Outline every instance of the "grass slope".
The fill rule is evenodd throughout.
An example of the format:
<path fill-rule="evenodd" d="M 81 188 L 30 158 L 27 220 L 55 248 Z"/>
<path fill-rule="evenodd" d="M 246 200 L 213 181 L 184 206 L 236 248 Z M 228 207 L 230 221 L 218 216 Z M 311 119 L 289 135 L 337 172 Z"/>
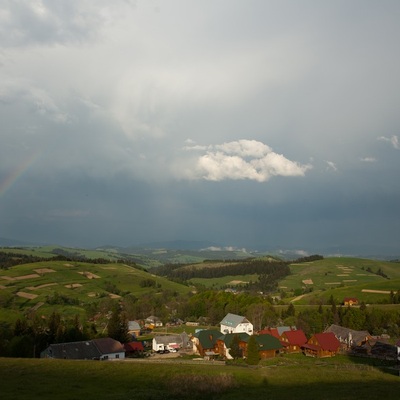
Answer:
<path fill-rule="evenodd" d="M 119 361 L 114 362 L 22 359 L 0 359 L 0 391 L 2 400 L 27 400 L 38 399 L 42 400 L 101 399 L 154 399 L 212 399 L 231 400 L 247 398 L 300 399 L 351 400 L 355 397 L 373 399 L 398 399 L 399 377 L 370 366 L 356 365 L 349 361 L 343 362 L 338 359 L 318 360 L 302 357 L 288 357 L 289 362 L 281 363 L 286 357 L 279 359 L 269 366 L 254 368 L 215 365 L 201 362 L 195 365 L 183 361 L 165 364 L 160 363 Z"/>
<path fill-rule="evenodd" d="M 49 314 L 55 307 L 46 303 L 46 297 L 57 293 L 79 301 L 79 306 L 57 306 L 57 311 L 72 315 L 84 313 L 84 305 L 106 296 L 117 298 L 115 294 L 107 291 L 107 282 L 119 289 L 121 295 L 131 293 L 138 297 L 149 291 L 149 287 L 142 287 L 141 282 L 146 279 L 152 279 L 163 289 L 174 291 L 178 293 L 187 293 L 189 288 L 160 277 L 156 277 L 144 271 L 122 264 L 95 264 L 79 262 L 43 261 L 44 262 L 33 263 L 15 266 L 8 270 L 0 270 L 0 304 L 3 308 L 8 310 L 11 315 L 39 307 L 42 314 Z"/>
<path fill-rule="evenodd" d="M 396 291 L 400 289 L 400 263 L 354 258 L 327 258 L 310 263 L 294 264 L 290 265 L 291 271 L 291 275 L 282 280 L 279 284 L 281 289 L 287 292 L 294 291 L 297 289 L 312 288 L 313 292 L 295 301 L 302 303 L 308 302 L 312 298 L 319 298 L 328 299 L 331 294 L 342 301 L 344 297 L 357 297 L 361 301 L 372 303 L 388 298 L 388 294 L 367 292 L 366 290 Z M 388 279 L 376 274 L 379 269 L 388 276 Z"/>

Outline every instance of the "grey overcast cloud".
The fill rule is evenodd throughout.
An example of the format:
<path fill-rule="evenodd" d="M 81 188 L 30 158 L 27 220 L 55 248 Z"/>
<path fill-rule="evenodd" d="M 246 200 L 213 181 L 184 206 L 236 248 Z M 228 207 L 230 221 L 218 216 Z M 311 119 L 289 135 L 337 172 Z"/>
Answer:
<path fill-rule="evenodd" d="M 109 244 L 125 246 L 149 242 L 178 240 L 209 241 L 219 245 L 260 249 L 295 249 L 307 252 L 365 253 L 400 254 L 400 46 L 400 2 L 396 0 L 258 0 L 113 0 L 0 0 L 0 237 L 24 241 L 85 247 Z"/>

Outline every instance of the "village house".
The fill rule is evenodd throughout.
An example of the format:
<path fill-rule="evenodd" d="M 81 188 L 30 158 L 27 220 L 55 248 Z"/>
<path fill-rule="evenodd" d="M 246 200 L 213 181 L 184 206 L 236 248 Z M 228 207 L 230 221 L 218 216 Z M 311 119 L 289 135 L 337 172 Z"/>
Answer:
<path fill-rule="evenodd" d="M 301 351 L 301 347 L 307 342 L 307 338 L 302 330 L 290 330 L 288 331 L 284 331 L 281 336 L 281 342 L 284 347 L 285 351 L 288 353 L 300 353 Z"/>
<path fill-rule="evenodd" d="M 281 337 L 283 333 L 284 332 L 288 331 L 292 331 L 297 330 L 297 327 L 295 326 L 279 326 L 275 328 L 279 331 L 278 332 L 279 336 Z"/>
<path fill-rule="evenodd" d="M 195 333 L 192 337 L 193 347 L 193 351 L 203 357 L 211 359 L 219 355 L 219 349 L 217 340 L 222 336 L 221 332 L 216 330 L 212 330 L 206 329 L 208 330 L 200 330 Z"/>
<path fill-rule="evenodd" d="M 128 343 L 124 343 L 123 345 L 125 352 L 125 357 L 138 357 L 143 355 L 144 353 L 144 347 L 142 342 L 138 341 L 133 341 Z"/>
<path fill-rule="evenodd" d="M 221 333 L 225 334 L 232 333 L 246 333 L 252 336 L 253 332 L 253 324 L 245 317 L 234 314 L 228 313 L 220 323 L 220 329 Z"/>
<path fill-rule="evenodd" d="M 41 354 L 41 358 L 70 359 L 102 360 L 121 359 L 125 358 L 125 350 L 120 342 L 110 338 L 100 338 L 87 341 L 83 341 L 66 343 L 52 344 L 45 349 Z"/>
<path fill-rule="evenodd" d="M 274 357 L 279 353 L 283 346 L 279 339 L 269 334 L 260 334 L 255 336 L 256 340 L 259 347 L 259 355 L 261 360 Z"/>
<path fill-rule="evenodd" d="M 136 338 L 136 337 L 140 336 L 141 329 L 140 324 L 136 321 L 128 321 L 128 334 Z"/>
<path fill-rule="evenodd" d="M 322 333 L 317 333 L 312 336 L 302 347 L 304 354 L 308 356 L 319 357 L 331 357 L 336 355 L 340 349 L 340 342 L 332 332 L 326 332 Z"/>
<path fill-rule="evenodd" d="M 267 334 L 272 336 L 278 339 L 280 339 L 280 335 L 277 328 L 272 328 L 268 327 L 261 330 L 256 334 L 261 335 Z"/>
<path fill-rule="evenodd" d="M 267 327 L 258 332 L 259 335 L 264 334 L 268 334 L 275 337 L 280 340 L 283 333 L 283 332 L 288 331 L 297 330 L 296 326 L 280 326 L 278 327 Z"/>
<path fill-rule="evenodd" d="M 188 349 L 191 342 L 188 335 L 184 331 L 182 334 L 170 335 L 158 335 L 153 338 L 152 343 L 152 350 L 156 352 L 165 351 L 165 350 L 172 351 L 176 351 L 182 348 L 184 349 Z"/>
<path fill-rule="evenodd" d="M 148 328 L 153 329 L 157 327 L 162 327 L 163 325 L 162 321 L 157 317 L 153 315 L 151 315 L 145 319 L 145 327 Z"/>
<path fill-rule="evenodd" d="M 219 355 L 229 360 L 233 358 L 230 353 L 230 348 L 235 336 L 237 335 L 239 339 L 239 349 L 241 350 L 242 356 L 246 353 L 247 345 L 248 340 L 249 336 L 247 333 L 231 333 L 220 336 L 217 340 L 218 351 Z"/>
<path fill-rule="evenodd" d="M 358 299 L 353 297 L 346 297 L 345 299 L 344 297 L 343 304 L 344 306 L 348 306 L 350 307 L 356 305 L 360 304 L 359 303 Z"/>
<path fill-rule="evenodd" d="M 331 324 L 324 332 L 332 332 L 340 342 L 342 351 L 346 351 L 352 348 L 352 347 L 361 346 L 365 343 L 372 338 L 372 337 L 368 331 L 360 331 L 354 330 L 337 325 Z"/>

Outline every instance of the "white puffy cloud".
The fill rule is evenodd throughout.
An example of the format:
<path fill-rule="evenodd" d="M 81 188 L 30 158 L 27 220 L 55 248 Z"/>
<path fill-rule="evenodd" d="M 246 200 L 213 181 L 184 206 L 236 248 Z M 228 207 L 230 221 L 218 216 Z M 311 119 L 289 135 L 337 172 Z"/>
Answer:
<path fill-rule="evenodd" d="M 202 179 L 211 181 L 234 180 L 242 180 L 247 179 L 261 182 L 265 182 L 274 176 L 304 176 L 305 172 L 313 167 L 309 164 L 304 165 L 288 159 L 282 155 L 273 152 L 271 148 L 264 143 L 254 140 L 246 140 L 244 139 L 211 146 L 208 146 L 207 153 L 198 157 L 193 173 L 191 177 L 197 179 Z M 195 149 L 200 149 L 197 145 Z"/>
<path fill-rule="evenodd" d="M 235 154 L 239 156 L 246 157 L 255 157 L 259 158 L 264 156 L 272 151 L 270 147 L 258 141 L 254 140 L 237 140 L 239 141 L 234 141 L 215 146 L 216 149 L 221 151 L 227 154 Z"/>

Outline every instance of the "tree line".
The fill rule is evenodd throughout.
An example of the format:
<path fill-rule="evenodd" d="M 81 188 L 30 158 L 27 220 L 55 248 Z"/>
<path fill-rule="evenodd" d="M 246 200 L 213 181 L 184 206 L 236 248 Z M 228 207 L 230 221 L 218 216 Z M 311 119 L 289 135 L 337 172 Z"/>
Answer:
<path fill-rule="evenodd" d="M 263 274 L 275 279 L 280 279 L 290 274 L 290 270 L 288 262 L 280 261 L 253 260 L 249 261 L 242 261 L 219 266 L 209 267 L 195 266 L 189 267 L 181 265 L 171 264 L 164 265 L 166 266 L 154 268 L 149 271 L 154 274 L 172 279 L 179 279 L 185 281 L 195 278 L 205 278 L 209 279 L 223 277 L 233 275 L 231 276 L 254 274 Z"/>

